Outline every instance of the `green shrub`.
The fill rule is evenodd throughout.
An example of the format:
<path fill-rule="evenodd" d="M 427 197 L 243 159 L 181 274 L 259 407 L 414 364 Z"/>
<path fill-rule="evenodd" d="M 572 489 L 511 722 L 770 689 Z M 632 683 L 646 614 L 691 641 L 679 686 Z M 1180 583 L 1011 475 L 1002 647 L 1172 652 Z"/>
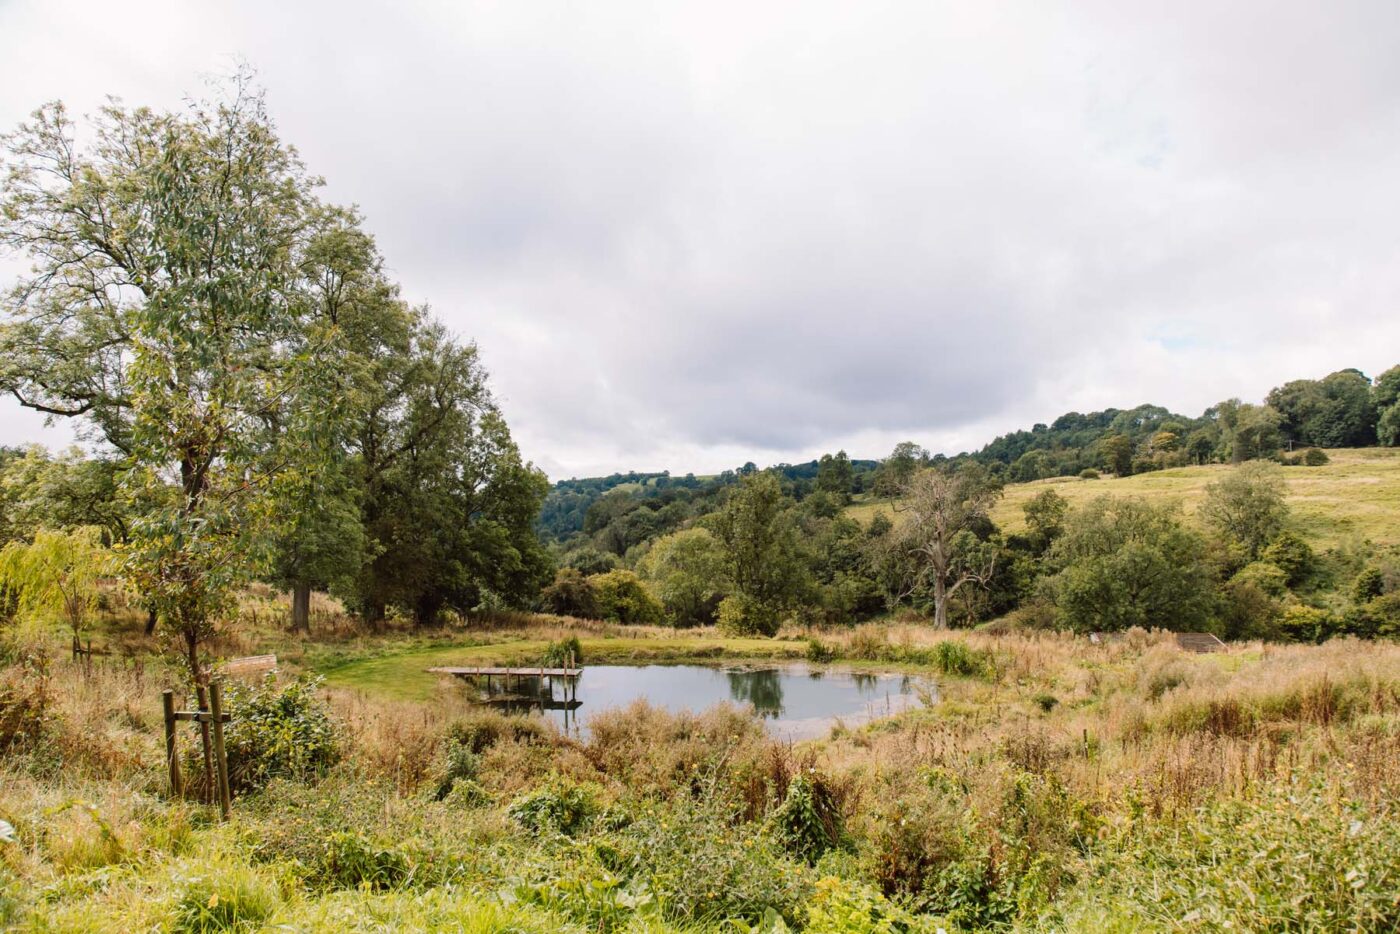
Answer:
<path fill-rule="evenodd" d="M 842 819 L 838 798 L 826 780 L 814 772 L 800 774 L 789 783 L 786 796 L 770 818 L 770 826 L 775 837 L 789 853 L 808 863 L 814 863 L 828 851 L 838 845 L 842 837 Z"/>
<path fill-rule="evenodd" d="M 1043 712 L 1048 713 L 1054 709 L 1059 704 L 1059 700 L 1054 695 L 1046 693 L 1038 693 L 1032 699 L 1034 704 Z"/>
<path fill-rule="evenodd" d="M 599 806 L 592 790 L 584 786 L 557 782 L 555 786 L 539 790 L 521 797 L 511 804 L 507 811 L 508 816 L 525 829 L 534 833 L 549 831 L 569 836 L 579 833 L 599 812 Z"/>
<path fill-rule="evenodd" d="M 463 747 L 473 755 L 478 755 L 503 741 L 514 741 L 529 744 L 540 744 L 547 741 L 549 734 L 539 719 L 509 715 L 493 710 L 475 710 L 468 715 L 454 721 L 447 727 L 445 740 L 449 749 L 454 745 Z"/>
<path fill-rule="evenodd" d="M 1222 635 L 1230 639 L 1253 638 L 1270 638 L 1277 635 L 1276 626 L 1282 610 L 1282 603 L 1278 598 L 1286 593 L 1284 573 L 1274 565 L 1262 562 L 1254 562 L 1244 568 L 1221 586 L 1220 615 L 1224 630 Z"/>
<path fill-rule="evenodd" d="M 1367 638 L 1390 638 L 1400 636 L 1400 592 L 1393 592 L 1376 597 L 1351 609 L 1345 618 L 1345 626 L 1348 633 Z"/>
<path fill-rule="evenodd" d="M 1400 821 L 1390 809 L 1370 809 L 1343 799 L 1319 780 L 1317 784 L 1264 786 L 1248 797 L 1223 801 L 1184 815 L 1183 821 L 1160 822 L 1144 820 L 1097 850 L 1076 889 L 1041 922 L 1046 930 L 1089 929 L 1097 926 L 1068 920 L 1110 914 L 1120 919 L 1118 930 L 1283 931 L 1393 931 L 1400 927 Z"/>
<path fill-rule="evenodd" d="M 1261 554 L 1262 560 L 1275 566 L 1283 572 L 1288 587 L 1295 588 L 1306 582 L 1314 573 L 1317 563 L 1316 556 L 1311 547 L 1298 535 L 1289 530 L 1277 535 Z"/>
<path fill-rule="evenodd" d="M 1288 575 L 1279 565 L 1266 560 L 1261 560 L 1245 565 L 1231 579 L 1230 584 L 1251 584 L 1267 595 L 1273 597 L 1283 597 L 1288 591 Z"/>
<path fill-rule="evenodd" d="M 440 801 L 446 799 L 459 782 L 475 783 L 479 772 L 480 762 L 477 753 L 473 752 L 470 745 L 459 742 L 448 741 L 444 756 L 445 761 L 436 784 L 435 799 Z"/>
<path fill-rule="evenodd" d="M 548 667 L 562 667 L 570 663 L 581 664 L 583 660 L 583 653 L 580 641 L 576 635 L 572 635 L 564 639 L 549 643 L 546 647 L 540 659 L 541 665 Z"/>
<path fill-rule="evenodd" d="M 1303 605 L 1296 605 L 1286 608 L 1277 626 L 1284 637 L 1296 641 L 1320 643 L 1340 631 L 1340 621 L 1332 614 L 1325 610 Z"/>
<path fill-rule="evenodd" d="M 933 934 L 944 929 L 935 918 L 916 916 L 887 899 L 875 889 L 860 883 L 832 877 L 818 881 L 808 909 L 807 934 Z"/>
<path fill-rule="evenodd" d="M 984 651 L 971 648 L 963 643 L 955 640 L 943 640 L 935 645 L 933 651 L 934 664 L 944 674 L 957 676 L 972 677 L 986 676 L 992 672 L 994 667 L 990 654 Z"/>
<path fill-rule="evenodd" d="M 1313 467 L 1326 465 L 1331 462 L 1329 455 L 1324 451 L 1315 447 L 1306 450 L 1302 456 L 1302 465 Z"/>
<path fill-rule="evenodd" d="M 837 656 L 836 649 L 815 637 L 809 637 L 806 641 L 805 657 L 809 662 L 824 664 L 834 661 Z"/>
<path fill-rule="evenodd" d="M 721 633 L 731 636 L 774 635 L 778 631 L 780 622 L 778 613 L 775 608 L 742 594 L 734 594 L 724 598 L 720 603 L 717 616 L 717 627 Z"/>
<path fill-rule="evenodd" d="M 1383 594 L 1385 590 L 1385 575 L 1379 567 L 1373 566 L 1368 566 L 1360 572 L 1353 583 L 1352 598 L 1358 604 L 1365 603 Z"/>
<path fill-rule="evenodd" d="M 684 798 L 667 805 L 636 809 L 623 829 L 561 852 L 556 864 L 542 867 L 531 884 L 516 891 L 521 900 L 564 913 L 585 923 L 592 930 L 618 930 L 626 916 L 618 904 L 674 922 L 712 926 L 731 919 L 754 924 L 775 913 L 792 925 L 803 918 L 813 882 L 810 870 L 788 858 L 774 839 L 754 823 L 744 821 L 719 797 L 707 796 L 697 799 Z"/>
<path fill-rule="evenodd" d="M 1082 480 L 1095 480 L 1100 479 L 1100 472 L 1094 468 L 1086 468 L 1077 475 Z"/>
<path fill-rule="evenodd" d="M 326 842 L 323 864 L 325 880 L 334 887 L 364 889 L 381 891 L 402 887 L 412 875 L 413 862 L 407 852 L 393 844 L 380 844 L 357 830 L 331 833 Z"/>
<path fill-rule="evenodd" d="M 600 618 L 627 624 L 659 624 L 664 620 L 665 610 L 661 603 L 655 598 L 636 574 L 626 570 L 615 570 L 590 579 L 597 593 Z"/>
<path fill-rule="evenodd" d="M 320 679 L 300 679 L 280 689 L 270 679 L 251 687 L 235 682 L 229 683 L 226 704 L 232 718 L 225 731 L 230 787 L 236 794 L 263 788 L 273 778 L 304 780 L 320 776 L 339 759 L 340 751 L 334 723 L 325 704 L 316 694 Z"/>
<path fill-rule="evenodd" d="M 546 612 L 586 619 L 596 619 L 601 617 L 599 595 L 592 579 L 578 569 L 567 567 L 557 571 L 554 581 L 540 593 L 540 606 Z"/>

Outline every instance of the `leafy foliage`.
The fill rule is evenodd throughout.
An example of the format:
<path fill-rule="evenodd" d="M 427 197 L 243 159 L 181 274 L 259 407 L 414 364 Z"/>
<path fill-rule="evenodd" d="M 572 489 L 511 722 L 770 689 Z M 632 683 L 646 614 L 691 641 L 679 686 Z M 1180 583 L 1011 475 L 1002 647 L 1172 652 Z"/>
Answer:
<path fill-rule="evenodd" d="M 635 573 L 624 570 L 615 570 L 589 579 L 597 594 L 599 614 L 602 618 L 629 624 L 657 624 L 663 621 L 664 608 Z"/>
<path fill-rule="evenodd" d="M 263 788 L 273 778 L 286 778 L 304 781 L 318 777 L 339 760 L 341 748 L 335 725 L 325 704 L 317 695 L 318 680 L 299 680 L 279 688 L 271 679 L 251 687 L 230 683 L 225 704 L 233 719 L 225 728 L 225 742 L 228 758 L 230 787 L 238 794 Z"/>
<path fill-rule="evenodd" d="M 32 543 L 12 542 L 0 550 L 0 588 L 15 594 L 17 613 L 41 623 L 57 623 L 70 628 L 75 654 L 81 635 L 99 602 L 98 581 L 113 568 L 112 554 L 101 544 L 101 531 L 95 527 L 81 527 L 69 532 L 36 531 Z"/>
<path fill-rule="evenodd" d="M 1045 585 L 1069 627 L 1080 632 L 1123 629 L 1135 626 L 1150 628 L 1193 629 L 1204 625 L 1209 615 L 1211 597 L 1209 572 L 1202 562 L 1204 546 L 1200 536 L 1182 524 L 1179 508 L 1153 505 L 1143 501 L 1100 496 L 1070 517 L 1063 535 L 1051 550 L 1050 561 L 1056 572 Z"/>

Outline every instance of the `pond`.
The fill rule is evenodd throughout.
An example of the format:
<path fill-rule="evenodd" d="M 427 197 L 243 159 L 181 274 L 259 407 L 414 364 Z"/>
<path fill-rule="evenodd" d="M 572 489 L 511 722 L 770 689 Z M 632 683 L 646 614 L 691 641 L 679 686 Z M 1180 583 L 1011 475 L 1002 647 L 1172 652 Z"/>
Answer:
<path fill-rule="evenodd" d="M 538 711 L 571 734 L 587 736 L 589 714 L 626 705 L 642 699 L 667 710 L 699 712 L 723 701 L 752 706 L 773 736 L 791 741 L 822 737 L 838 720 L 851 727 L 919 705 L 919 688 L 930 694 L 937 692 L 931 681 L 900 674 L 851 672 L 803 666 L 723 667 L 700 665 L 587 666 L 573 686 L 532 676 L 512 681 L 509 693 L 482 695 L 488 704 L 512 711 Z"/>

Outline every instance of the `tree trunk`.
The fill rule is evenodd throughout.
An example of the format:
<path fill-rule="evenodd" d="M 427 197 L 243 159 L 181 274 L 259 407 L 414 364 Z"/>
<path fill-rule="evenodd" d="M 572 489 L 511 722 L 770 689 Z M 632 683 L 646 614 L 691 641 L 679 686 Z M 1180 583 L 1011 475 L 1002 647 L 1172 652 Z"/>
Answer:
<path fill-rule="evenodd" d="M 949 596 L 945 582 L 941 576 L 934 575 L 935 605 L 934 626 L 938 629 L 947 629 L 947 605 Z"/>
<path fill-rule="evenodd" d="M 292 593 L 292 629 L 297 632 L 310 635 L 309 619 L 309 613 L 311 590 L 310 584 L 298 582 L 294 585 Z"/>
<path fill-rule="evenodd" d="M 385 619 L 387 607 L 383 602 L 372 601 L 365 604 L 361 613 L 363 619 L 373 632 L 377 632 Z"/>
<path fill-rule="evenodd" d="M 198 651 L 198 627 L 187 623 L 182 631 L 186 645 L 186 660 L 195 684 L 197 685 L 206 683 L 205 673 L 200 665 Z"/>
<path fill-rule="evenodd" d="M 147 617 L 144 629 L 144 634 L 148 637 L 153 636 L 156 630 L 158 619 L 158 615 L 155 608 L 148 608 L 147 613 Z"/>
<path fill-rule="evenodd" d="M 443 601 L 437 596 L 433 594 L 426 594 L 418 598 L 415 607 L 415 624 L 419 627 L 431 627 L 437 624 Z"/>

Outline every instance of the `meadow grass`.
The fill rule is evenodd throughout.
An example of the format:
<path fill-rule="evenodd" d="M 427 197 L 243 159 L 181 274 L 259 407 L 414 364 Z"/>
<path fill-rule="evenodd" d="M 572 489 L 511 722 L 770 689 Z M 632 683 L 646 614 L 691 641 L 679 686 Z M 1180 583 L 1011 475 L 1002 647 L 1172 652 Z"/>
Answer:
<path fill-rule="evenodd" d="M 1400 544 L 1400 449 L 1366 448 L 1330 450 L 1331 463 L 1318 467 L 1282 467 L 1293 527 L 1321 551 L 1359 538 L 1380 545 Z M 1028 483 L 1007 484 L 1005 494 L 992 511 L 992 519 L 1005 531 L 1015 533 L 1026 528 L 1022 506 L 1041 491 L 1050 488 L 1077 506 L 1099 495 L 1136 496 L 1155 501 L 1174 500 L 1180 502 L 1189 517 L 1206 495 L 1206 487 L 1232 469 L 1229 465 L 1208 465 L 1165 470 L 1121 478 L 1108 476 L 1101 479 L 1054 478 Z M 880 510 L 898 522 L 898 501 L 861 499 L 848 508 L 848 514 L 865 524 Z"/>
<path fill-rule="evenodd" d="M 0 756 L 0 818 L 15 828 L 0 845 L 0 926 L 29 931 L 485 930 L 626 932 L 803 930 L 815 934 L 997 930 L 1393 930 L 1400 921 L 1400 645 L 1338 639 L 1320 646 L 1240 643 L 1211 656 L 1182 653 L 1168 634 L 1136 631 L 1109 645 L 1055 632 L 942 632 L 903 623 L 786 631 L 776 640 L 728 640 L 712 634 L 517 617 L 427 637 L 381 631 L 304 646 L 300 658 L 324 660 L 339 759 L 319 775 L 284 776 L 239 797 L 229 825 L 195 802 L 172 800 L 165 791 L 159 690 L 182 687 L 180 667 L 157 660 L 74 665 L 56 650 L 45 668 L 5 668 L 5 686 L 44 692 L 41 739 Z M 568 634 L 578 635 L 588 662 L 728 657 L 791 658 L 817 640 L 833 665 L 919 669 L 940 685 L 927 705 L 797 746 L 772 740 L 749 711 L 729 706 L 676 715 L 643 704 L 594 715 L 589 738 L 568 738 L 544 721 L 480 709 L 421 669 L 436 661 L 521 661 Z M 247 628 L 239 646 L 286 646 L 284 633 Z"/>

